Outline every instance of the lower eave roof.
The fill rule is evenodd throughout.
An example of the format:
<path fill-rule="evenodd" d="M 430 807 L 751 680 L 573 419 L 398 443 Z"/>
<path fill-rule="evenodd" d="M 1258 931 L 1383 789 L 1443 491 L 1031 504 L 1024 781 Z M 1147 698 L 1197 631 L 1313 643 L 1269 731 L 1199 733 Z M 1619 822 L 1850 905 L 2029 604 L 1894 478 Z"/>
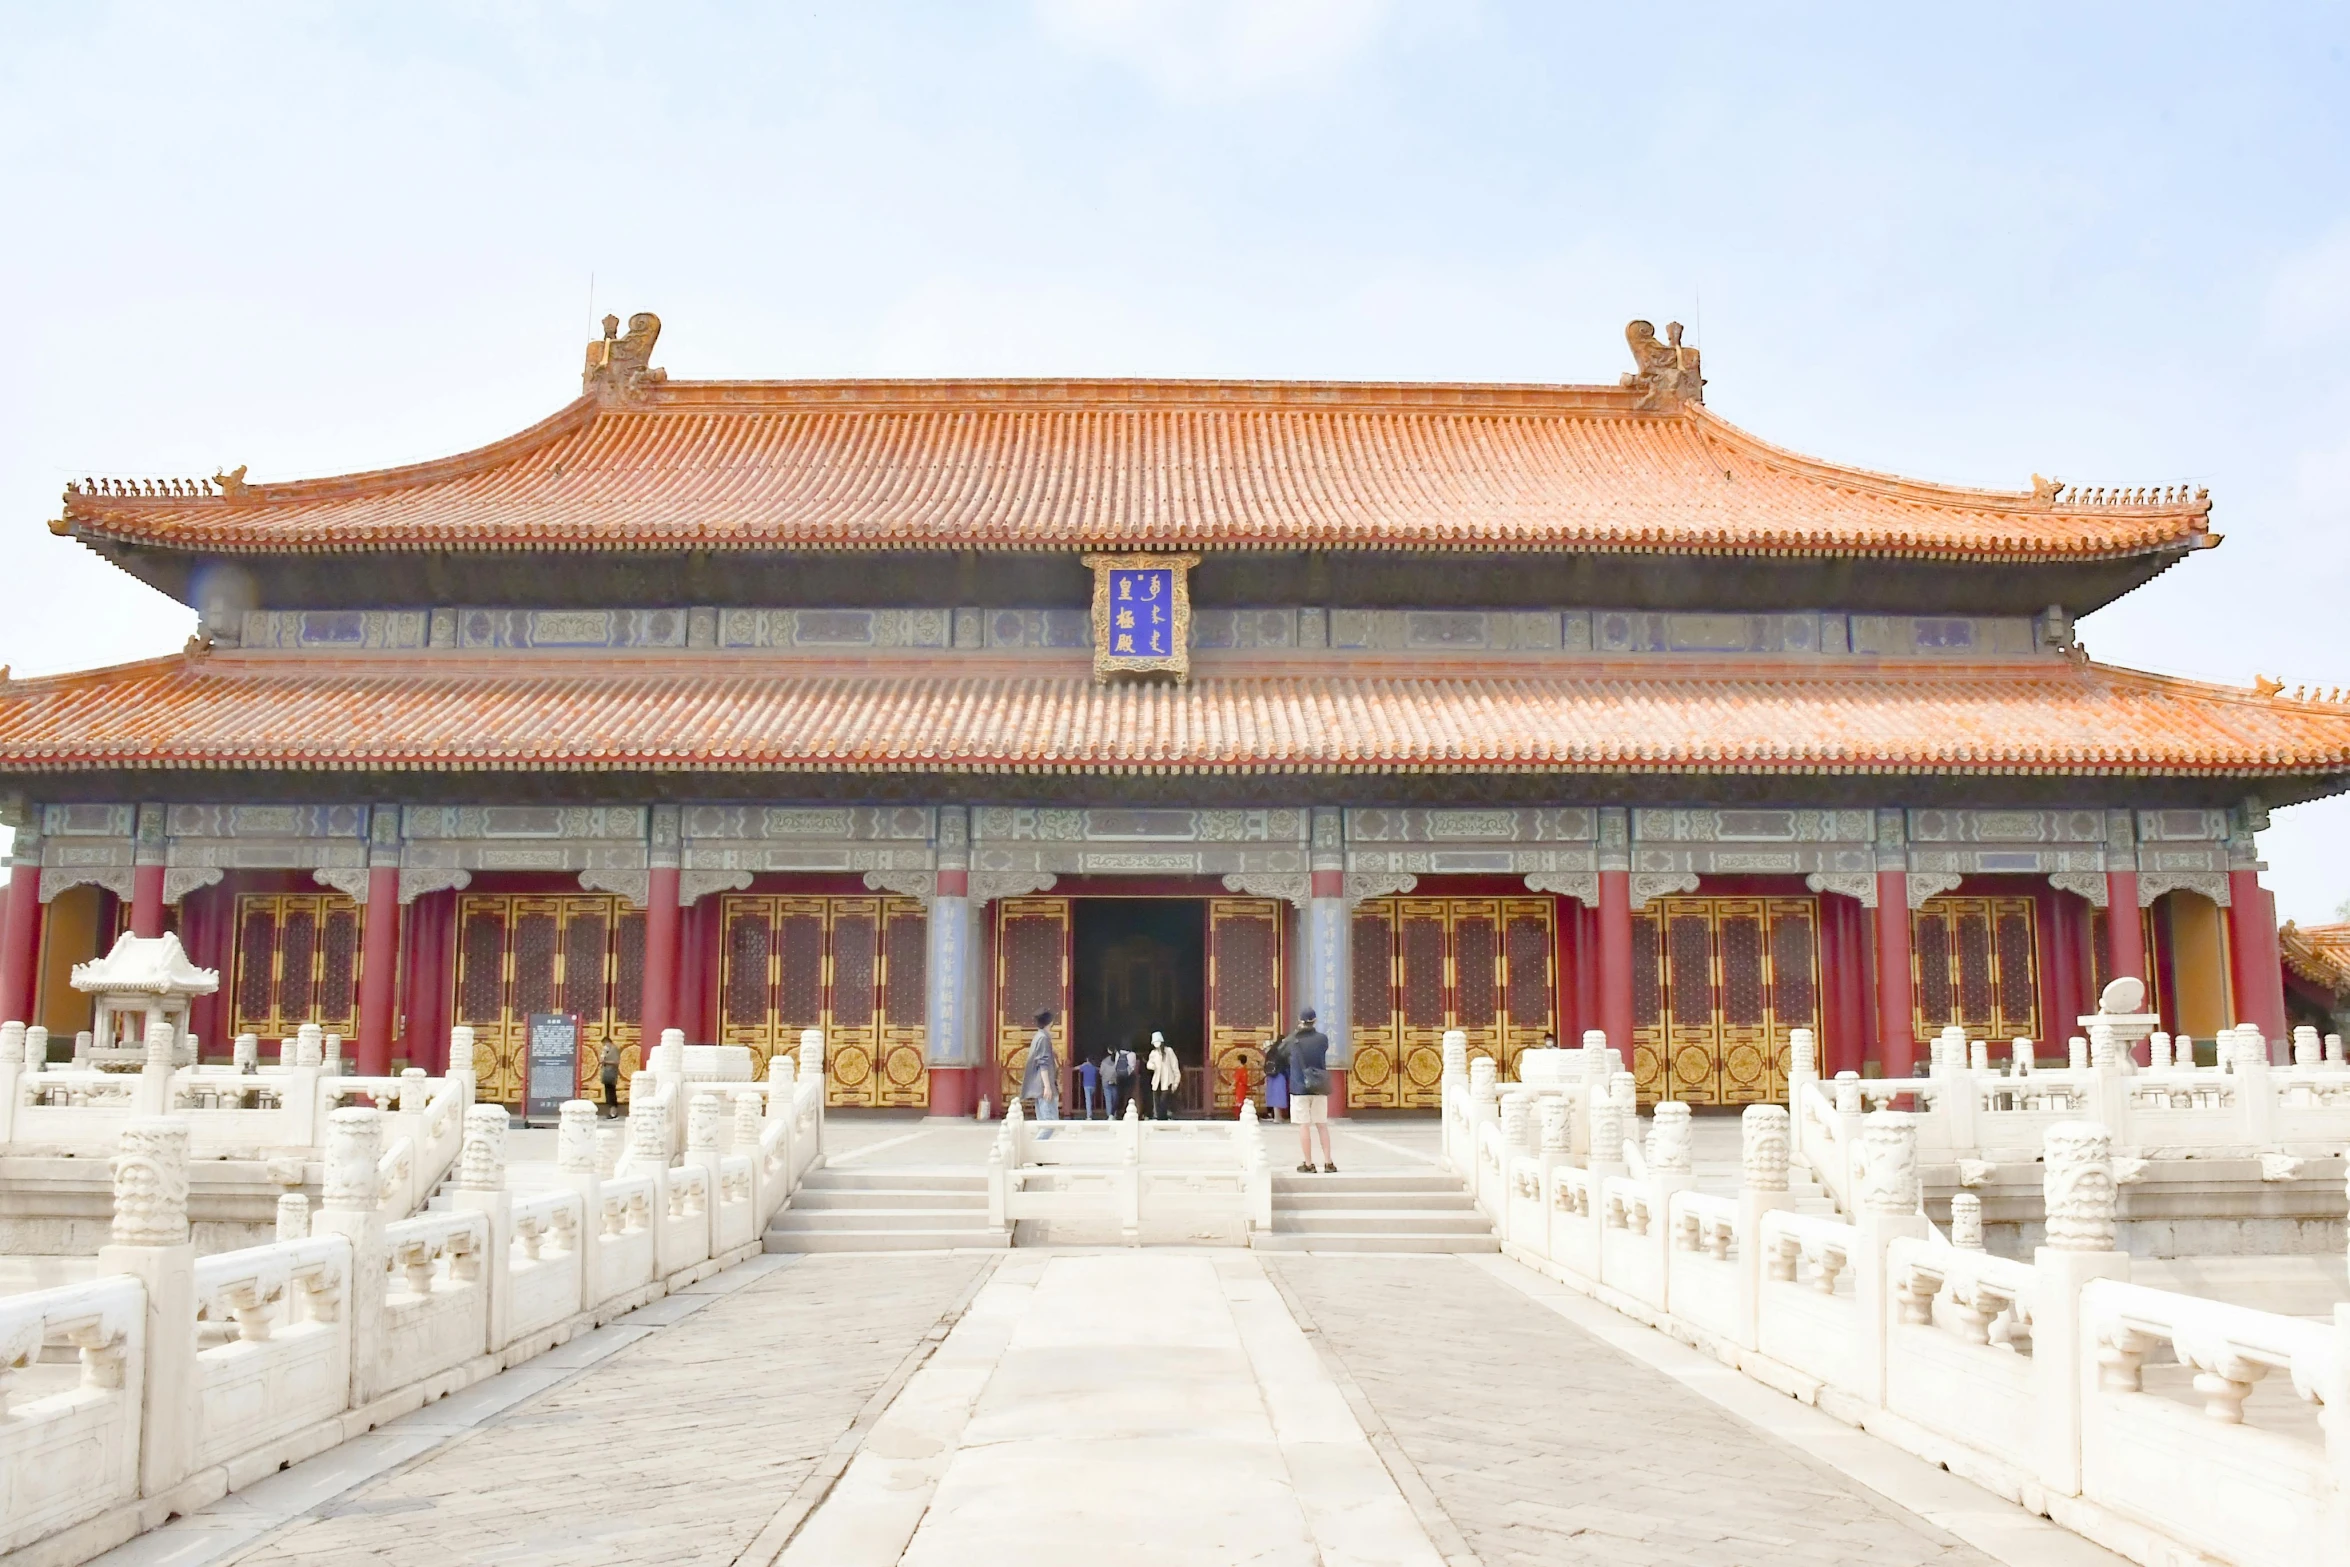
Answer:
<path fill-rule="evenodd" d="M 1918 660 L 1827 664 L 1651 658 L 1634 663 L 1484 657 L 1386 660 L 1221 655 L 1197 659 L 1190 684 L 1097 684 L 1084 657 L 899 653 L 851 661 L 689 654 L 343 656 L 216 652 L 0 685 L 0 773 L 124 770 L 1048 773 L 1103 774 L 1703 773 L 2203 776 L 2316 775 L 2350 772 L 2350 709 L 2055 659 L 1999 664 Z"/>

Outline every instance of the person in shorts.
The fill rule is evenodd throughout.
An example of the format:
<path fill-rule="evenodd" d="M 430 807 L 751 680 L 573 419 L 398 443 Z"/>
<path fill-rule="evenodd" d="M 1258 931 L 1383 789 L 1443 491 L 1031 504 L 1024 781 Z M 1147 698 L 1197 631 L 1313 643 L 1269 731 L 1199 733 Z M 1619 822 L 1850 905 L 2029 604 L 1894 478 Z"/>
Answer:
<path fill-rule="evenodd" d="M 1302 1162 L 1298 1167 L 1300 1173 L 1314 1173 L 1313 1140 L 1316 1129 L 1320 1130 L 1323 1152 L 1322 1173 L 1336 1173 L 1328 1119 L 1329 1072 L 1328 1063 L 1329 1040 L 1317 1029 L 1315 1011 L 1309 1007 L 1300 1014 L 1300 1025 L 1288 1041 L 1286 1059 L 1291 1119 L 1300 1129 Z"/>

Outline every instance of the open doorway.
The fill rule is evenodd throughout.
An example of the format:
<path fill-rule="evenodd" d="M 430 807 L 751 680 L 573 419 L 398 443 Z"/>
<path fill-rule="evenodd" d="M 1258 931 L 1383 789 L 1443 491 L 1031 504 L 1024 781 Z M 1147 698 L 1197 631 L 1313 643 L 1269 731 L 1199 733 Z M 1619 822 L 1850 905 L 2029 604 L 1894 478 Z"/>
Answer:
<path fill-rule="evenodd" d="M 1175 898 L 1078 898 L 1072 904 L 1071 1061 L 1097 1059 L 1112 1048 L 1131 1048 L 1145 1077 L 1150 1033 L 1163 1032 L 1183 1063 L 1182 1113 L 1202 1114 L 1209 1086 L 1205 1065 L 1206 901 Z M 1064 1112 L 1080 1112 L 1074 1096 Z"/>

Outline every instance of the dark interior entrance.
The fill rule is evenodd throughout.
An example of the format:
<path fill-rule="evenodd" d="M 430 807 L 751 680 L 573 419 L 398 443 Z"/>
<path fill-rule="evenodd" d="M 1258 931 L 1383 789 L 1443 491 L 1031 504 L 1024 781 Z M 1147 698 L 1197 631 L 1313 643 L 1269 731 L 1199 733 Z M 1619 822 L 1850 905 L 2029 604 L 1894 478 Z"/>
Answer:
<path fill-rule="evenodd" d="M 1150 1033 L 1162 1031 L 1183 1062 L 1182 1102 L 1186 1113 L 1199 1113 L 1207 1086 L 1204 1068 L 1206 951 L 1206 902 L 1198 899 L 1150 898 L 1080 898 L 1073 900 L 1072 1051 L 1074 1060 L 1095 1059 L 1114 1047 L 1132 1048 L 1145 1082 Z M 1081 1114 L 1080 1096 L 1074 1087 L 1063 1113 Z"/>

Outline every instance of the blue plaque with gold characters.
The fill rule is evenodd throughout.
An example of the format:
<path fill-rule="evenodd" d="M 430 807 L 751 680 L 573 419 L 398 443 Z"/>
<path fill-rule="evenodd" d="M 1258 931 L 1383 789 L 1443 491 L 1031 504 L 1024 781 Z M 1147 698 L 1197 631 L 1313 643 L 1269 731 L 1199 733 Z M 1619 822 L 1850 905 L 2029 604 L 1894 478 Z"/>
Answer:
<path fill-rule="evenodd" d="M 1147 554 L 1084 556 L 1084 561 L 1094 572 L 1093 627 L 1097 681 L 1123 675 L 1171 674 L 1179 683 L 1187 679 L 1189 630 L 1188 570 L 1199 561 L 1197 554 Z"/>

